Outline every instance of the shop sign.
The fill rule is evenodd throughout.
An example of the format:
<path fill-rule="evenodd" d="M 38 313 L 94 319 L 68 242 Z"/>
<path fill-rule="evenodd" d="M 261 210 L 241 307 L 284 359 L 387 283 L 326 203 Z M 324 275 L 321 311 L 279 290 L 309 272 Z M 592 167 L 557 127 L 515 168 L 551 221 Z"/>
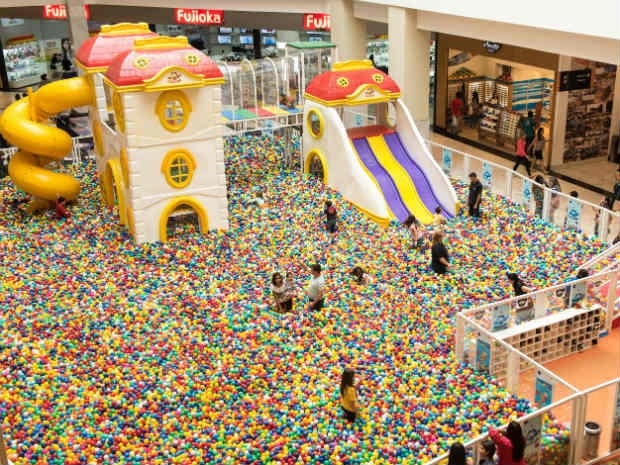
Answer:
<path fill-rule="evenodd" d="M 175 8 L 175 22 L 178 24 L 207 25 L 222 25 L 224 22 L 224 11 L 222 10 L 196 9 L 190 8 Z"/>
<path fill-rule="evenodd" d="M 559 91 L 567 91 L 585 89 L 589 89 L 591 85 L 591 76 L 592 72 L 589 68 L 577 70 L 560 72 L 560 78 Z"/>
<path fill-rule="evenodd" d="M 495 53 L 500 50 L 500 48 L 503 46 L 499 43 L 492 42 L 488 41 L 483 42 L 483 46 L 489 54 L 490 53 Z"/>
<path fill-rule="evenodd" d="M 67 13 L 65 4 L 53 4 L 49 5 L 43 5 L 43 19 L 60 20 L 67 20 Z M 88 5 L 84 5 L 86 20 L 90 20 L 90 11 Z"/>
<path fill-rule="evenodd" d="M 330 30 L 330 15 L 323 13 L 307 13 L 303 15 L 303 26 L 304 30 Z"/>

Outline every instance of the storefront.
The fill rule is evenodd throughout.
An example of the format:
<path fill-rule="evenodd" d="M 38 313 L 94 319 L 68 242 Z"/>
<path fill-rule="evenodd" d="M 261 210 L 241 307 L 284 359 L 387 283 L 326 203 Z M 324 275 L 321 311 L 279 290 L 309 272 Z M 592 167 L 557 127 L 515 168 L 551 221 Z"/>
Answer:
<path fill-rule="evenodd" d="M 71 45 L 69 39 L 69 28 L 66 20 L 50 19 L 44 19 L 45 7 L 41 7 L 41 19 L 26 19 L 4 18 L 0 19 L 0 39 L 2 46 L 1 69 L 2 90 L 24 90 L 29 86 L 37 85 L 44 79 L 52 79 L 57 75 L 62 78 L 64 59 L 65 67 L 71 67 L 67 71 L 73 71 Z"/>
<path fill-rule="evenodd" d="M 530 111 L 534 121 L 534 126 L 543 128 L 546 140 L 550 139 L 554 117 L 555 78 L 558 67 L 558 56 L 554 54 L 516 47 L 508 45 L 442 34 L 437 34 L 437 62 L 436 77 L 437 81 L 434 120 L 435 127 L 444 130 L 449 134 L 456 134 L 467 140 L 512 154 L 522 126 L 522 121 Z M 460 91 L 464 105 L 462 118 L 452 119 L 451 104 Z M 549 161 L 549 146 L 543 159 Z"/>

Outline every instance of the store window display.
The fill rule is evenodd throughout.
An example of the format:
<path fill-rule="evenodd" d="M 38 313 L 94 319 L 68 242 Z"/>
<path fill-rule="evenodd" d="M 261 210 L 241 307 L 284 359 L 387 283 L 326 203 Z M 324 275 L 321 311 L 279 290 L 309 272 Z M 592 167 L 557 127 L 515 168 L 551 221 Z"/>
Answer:
<path fill-rule="evenodd" d="M 8 87 L 12 89 L 19 89 L 39 83 L 42 74 L 47 73 L 47 68 L 41 50 L 39 43 L 31 34 L 30 36 L 17 37 L 9 40 L 4 48 L 3 53 L 7 75 Z"/>

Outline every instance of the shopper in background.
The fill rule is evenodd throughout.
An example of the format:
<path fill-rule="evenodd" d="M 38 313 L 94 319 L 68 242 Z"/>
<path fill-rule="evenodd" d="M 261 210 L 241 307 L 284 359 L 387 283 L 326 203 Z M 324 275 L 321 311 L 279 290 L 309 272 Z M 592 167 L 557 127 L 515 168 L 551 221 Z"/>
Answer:
<path fill-rule="evenodd" d="M 610 201 L 610 207 L 609 205 L 610 210 L 613 210 L 613 206 L 616 200 L 620 200 L 620 170 L 619 168 L 616 172 L 616 179 L 615 183 L 613 187 L 613 192 Z"/>
<path fill-rule="evenodd" d="M 453 130 L 456 135 L 460 131 L 462 126 L 463 110 L 464 108 L 463 95 L 459 90 L 455 96 L 451 103 L 452 125 Z"/>
<path fill-rule="evenodd" d="M 533 153 L 534 157 L 534 169 L 543 169 L 543 154 L 546 141 L 544 137 L 544 130 L 542 127 L 537 129 L 536 135 L 534 139 L 527 148 L 527 153 Z"/>
<path fill-rule="evenodd" d="M 513 170 L 516 172 L 519 166 L 520 165 L 524 165 L 526 168 L 528 176 L 532 177 L 531 176 L 531 163 L 527 155 L 526 150 L 527 144 L 525 132 L 521 131 L 520 135 L 516 143 L 515 160 L 515 164 Z"/>
<path fill-rule="evenodd" d="M 528 111 L 527 117 L 521 119 L 520 124 L 521 128 L 525 134 L 526 140 L 526 153 L 531 156 L 532 143 L 535 137 L 535 127 L 534 116 L 532 111 Z"/>
<path fill-rule="evenodd" d="M 526 442 L 520 424 L 515 421 L 511 421 L 508 426 L 506 432 L 500 432 L 495 429 L 489 429 L 489 435 L 495 443 L 497 447 L 498 459 L 497 465 L 526 465 L 524 459 L 524 454 Z"/>
<path fill-rule="evenodd" d="M 477 91 L 473 91 L 468 113 L 469 117 L 469 124 L 471 128 L 476 128 L 480 113 L 480 103 L 479 96 Z"/>

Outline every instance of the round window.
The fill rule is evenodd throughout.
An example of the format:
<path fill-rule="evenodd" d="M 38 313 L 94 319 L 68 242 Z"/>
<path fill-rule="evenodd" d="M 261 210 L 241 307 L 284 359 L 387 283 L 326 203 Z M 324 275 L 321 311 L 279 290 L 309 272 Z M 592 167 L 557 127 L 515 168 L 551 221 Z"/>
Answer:
<path fill-rule="evenodd" d="M 323 118 L 320 112 L 316 109 L 312 109 L 308 112 L 307 119 L 307 125 L 311 135 L 315 138 L 318 139 L 322 137 L 324 129 L 324 123 Z"/>
<path fill-rule="evenodd" d="M 191 110 L 191 105 L 188 99 L 182 91 L 166 91 L 159 96 L 156 106 L 156 111 L 163 127 L 172 132 L 177 132 L 182 130 L 188 123 Z"/>
<path fill-rule="evenodd" d="M 170 151 L 165 157 L 162 166 L 162 172 L 170 186 L 176 188 L 183 188 L 190 184 L 196 167 L 195 159 L 190 152 L 184 149 L 179 149 Z"/>

